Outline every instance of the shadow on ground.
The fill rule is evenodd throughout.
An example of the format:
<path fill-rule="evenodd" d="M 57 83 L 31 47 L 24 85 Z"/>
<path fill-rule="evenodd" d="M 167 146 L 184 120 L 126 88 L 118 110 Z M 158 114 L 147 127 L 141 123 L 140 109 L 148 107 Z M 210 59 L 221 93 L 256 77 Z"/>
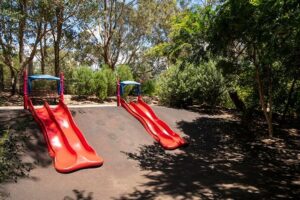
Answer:
<path fill-rule="evenodd" d="M 26 175 L 26 171 L 30 171 L 35 165 L 45 167 L 49 166 L 52 162 L 51 158 L 49 156 L 44 139 L 43 135 L 38 126 L 29 112 L 30 111 L 13 111 L 0 111 L 0 127 L 1 133 L 0 138 L 4 132 L 9 132 L 9 139 L 13 146 L 11 152 L 12 152 L 11 159 L 14 159 L 17 163 L 10 167 L 14 168 L 9 170 L 21 171 L 18 176 L 13 179 L 16 181 L 19 175 L 19 177 Z M 9 179 L 6 181 L 10 181 Z"/>
<path fill-rule="evenodd" d="M 15 135 L 17 138 L 16 142 L 20 145 L 20 154 L 14 156 L 22 157 L 19 162 L 27 161 L 32 164 L 43 167 L 47 167 L 52 164 L 52 160 L 48 152 L 46 143 L 42 132 L 39 126 L 32 116 L 29 111 L 25 110 L 18 111 L 14 110 L 9 111 L 0 111 L 0 130 L 8 130 L 11 135 Z M 73 118 L 78 113 L 75 111 L 71 111 Z M 80 110 L 79 113 L 83 113 L 85 112 Z M 2 131 L 0 134 L 0 139 L 2 136 Z M 16 144 L 16 148 L 18 147 Z"/>
<path fill-rule="evenodd" d="M 191 138 L 189 138 L 190 145 L 179 152 L 172 152 L 163 150 L 158 144 L 145 146 L 140 147 L 139 153 L 125 153 L 129 158 L 137 161 L 141 169 L 145 171 L 145 177 L 148 181 L 140 185 L 134 192 L 122 195 L 118 200 L 151 199 L 162 199 L 167 196 L 173 199 L 265 199 L 296 199 L 300 194 L 300 173 L 299 166 L 300 156 L 299 143 L 285 142 L 287 140 L 279 140 L 272 144 L 266 144 L 260 140 L 254 140 L 252 136 L 240 125 L 239 121 L 212 117 L 200 117 L 191 122 L 183 121 L 178 122 L 178 128 Z M 289 139 L 299 141 L 299 135 Z"/>
<path fill-rule="evenodd" d="M 87 193 L 83 190 L 79 190 L 75 189 L 73 190 L 74 196 L 70 197 L 71 196 L 66 196 L 62 199 L 65 200 L 93 200 L 93 194 L 94 193 L 90 192 L 86 194 Z"/>

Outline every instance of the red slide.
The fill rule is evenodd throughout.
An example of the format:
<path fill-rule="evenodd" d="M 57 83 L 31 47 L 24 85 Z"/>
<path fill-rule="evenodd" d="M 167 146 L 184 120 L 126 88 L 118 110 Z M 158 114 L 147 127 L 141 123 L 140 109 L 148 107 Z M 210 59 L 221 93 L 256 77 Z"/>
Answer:
<path fill-rule="evenodd" d="M 124 99 L 120 99 L 121 104 L 124 108 L 141 122 L 149 134 L 165 148 L 171 150 L 171 149 L 175 149 L 186 144 L 186 141 L 182 138 L 169 127 L 166 123 L 159 119 L 149 105 L 148 105 L 140 98 L 139 97 L 137 102 L 130 102 L 128 105 Z"/>
<path fill-rule="evenodd" d="M 91 148 L 87 142 L 79 129 L 75 123 L 70 112 L 65 104 L 61 100 L 55 108 L 50 108 L 46 101 L 42 108 L 35 109 L 30 99 L 29 101 L 29 108 L 35 119 L 39 124 L 43 132 L 48 148 L 49 153 L 51 157 L 53 157 L 54 162 L 54 166 L 57 171 L 65 173 L 74 171 L 82 168 L 91 167 L 101 166 L 103 163 L 103 159 L 97 155 L 97 153 Z"/>

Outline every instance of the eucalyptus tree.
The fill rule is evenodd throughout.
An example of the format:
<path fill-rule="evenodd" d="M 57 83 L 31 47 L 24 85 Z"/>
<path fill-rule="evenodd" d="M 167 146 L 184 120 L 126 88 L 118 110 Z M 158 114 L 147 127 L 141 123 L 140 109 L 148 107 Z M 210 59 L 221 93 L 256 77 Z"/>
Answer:
<path fill-rule="evenodd" d="M 9 69 L 11 77 L 11 90 L 12 94 L 16 93 L 19 80 L 22 72 L 25 68 L 33 59 L 36 53 L 37 47 L 39 42 L 45 33 L 42 28 L 43 18 L 40 17 L 42 10 L 38 1 L 18 0 L 20 1 L 7 1 L 5 0 L 0 2 L 0 44 L 1 50 L 0 59 Z"/>
<path fill-rule="evenodd" d="M 79 16 L 88 14 L 89 10 L 88 5 L 82 0 L 58 0 L 54 1 L 47 0 L 43 1 L 42 0 L 43 16 L 45 20 L 44 29 L 49 30 L 49 34 L 45 35 L 41 44 L 40 52 L 42 69 L 42 72 L 45 64 L 45 58 L 47 54 L 47 47 L 53 47 L 53 56 L 52 60 L 53 62 L 55 75 L 59 76 L 58 75 L 61 70 L 61 61 L 67 56 L 68 52 L 72 52 L 73 45 L 78 38 L 79 26 L 78 18 Z"/>
<path fill-rule="evenodd" d="M 167 28 L 166 24 L 175 11 L 176 9 L 176 1 L 172 0 L 161 0 L 157 1 L 141 0 L 140 1 L 134 0 L 128 1 L 124 0 L 120 1 L 116 0 L 108 1 L 102 0 L 90 1 L 90 7 L 94 8 L 93 12 L 90 12 L 90 15 L 82 16 L 82 22 L 81 27 L 82 31 L 81 36 L 86 40 L 78 42 L 86 44 L 84 45 L 77 44 L 79 47 L 86 50 L 86 55 L 90 54 L 94 57 L 99 58 L 101 63 L 105 64 L 114 70 L 117 64 L 133 64 L 139 60 L 145 49 L 149 48 L 155 40 L 161 40 L 165 39 L 167 34 L 164 32 Z"/>

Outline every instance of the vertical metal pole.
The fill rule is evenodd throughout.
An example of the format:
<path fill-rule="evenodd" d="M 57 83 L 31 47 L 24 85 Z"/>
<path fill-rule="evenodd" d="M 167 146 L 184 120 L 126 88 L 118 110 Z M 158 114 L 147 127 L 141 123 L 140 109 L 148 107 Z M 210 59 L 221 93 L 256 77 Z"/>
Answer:
<path fill-rule="evenodd" d="M 64 75 L 62 71 L 60 74 L 60 101 L 64 102 Z"/>
<path fill-rule="evenodd" d="M 27 70 L 25 69 L 23 73 L 23 99 L 24 109 L 27 109 L 28 107 L 28 79 Z"/>
<path fill-rule="evenodd" d="M 117 80 L 117 106 L 120 106 L 120 81 L 118 77 Z"/>
<path fill-rule="evenodd" d="M 138 100 L 141 100 L 142 99 L 141 94 L 141 85 L 138 85 Z"/>

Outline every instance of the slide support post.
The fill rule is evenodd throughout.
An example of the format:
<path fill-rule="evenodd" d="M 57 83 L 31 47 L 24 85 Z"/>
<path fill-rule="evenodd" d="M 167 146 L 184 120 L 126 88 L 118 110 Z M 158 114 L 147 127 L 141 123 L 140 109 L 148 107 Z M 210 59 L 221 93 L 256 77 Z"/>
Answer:
<path fill-rule="evenodd" d="M 117 80 L 117 106 L 120 106 L 120 81 L 118 77 Z"/>
<path fill-rule="evenodd" d="M 64 102 L 64 75 L 62 71 L 60 74 L 60 92 L 59 96 L 60 94 L 59 100 L 62 102 Z"/>
<path fill-rule="evenodd" d="M 117 78 L 117 106 L 120 106 L 120 80 L 121 79 Z"/>
<path fill-rule="evenodd" d="M 24 109 L 27 109 L 28 107 L 28 79 L 27 70 L 25 69 L 23 73 L 23 99 Z"/>
<path fill-rule="evenodd" d="M 141 93 L 141 85 L 138 85 L 138 100 L 142 100 Z"/>

